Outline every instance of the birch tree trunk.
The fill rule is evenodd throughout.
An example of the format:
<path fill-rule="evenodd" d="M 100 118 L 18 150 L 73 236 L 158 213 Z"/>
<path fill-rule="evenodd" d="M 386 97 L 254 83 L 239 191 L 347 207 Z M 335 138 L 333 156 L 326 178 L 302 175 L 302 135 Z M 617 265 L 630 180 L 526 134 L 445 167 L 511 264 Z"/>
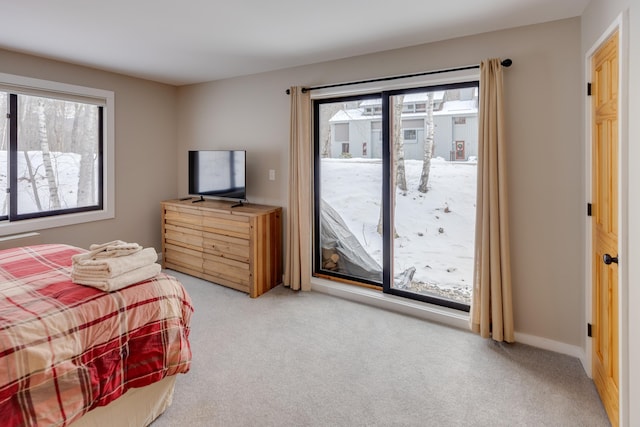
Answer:
<path fill-rule="evenodd" d="M 404 151 L 402 131 L 402 112 L 404 100 L 404 95 L 394 96 L 393 108 L 391 117 L 392 123 L 392 139 L 391 143 L 393 148 L 393 156 L 391 178 L 391 194 L 393 206 L 393 212 L 395 212 L 396 198 L 396 192 L 399 187 L 403 192 L 407 190 L 404 160 Z M 383 207 L 381 203 L 379 219 L 377 227 L 378 234 L 383 235 Z M 394 238 L 398 237 L 394 225 L 393 234 Z"/>
<path fill-rule="evenodd" d="M 329 103 L 327 104 L 322 104 L 320 108 L 319 128 L 320 140 L 320 154 L 321 158 L 332 158 L 331 149 L 331 132 L 330 119 L 337 113 L 343 109 L 347 109 L 347 106 L 341 103 Z"/>
<path fill-rule="evenodd" d="M 29 181 L 31 185 L 34 197 L 34 201 L 36 205 L 38 211 L 43 211 L 42 207 L 38 192 L 37 183 L 35 175 L 33 171 L 33 167 L 29 156 L 28 151 L 24 150 L 23 152 L 25 159 L 25 163 L 27 168 L 27 172 L 29 176 Z"/>
<path fill-rule="evenodd" d="M 393 163 L 394 169 L 394 175 L 396 178 L 396 187 L 403 191 L 407 191 L 407 187 L 404 160 L 404 146 L 402 122 L 402 114 L 404 99 L 404 95 L 394 96 L 393 111 L 392 119 L 393 123 L 393 135 L 394 159 Z"/>
<path fill-rule="evenodd" d="M 76 104 L 75 114 L 72 131 L 72 144 L 80 155 L 80 160 L 78 178 L 77 207 L 93 205 L 94 201 L 94 196 L 95 172 L 94 163 L 96 154 L 94 149 L 97 145 L 95 139 L 95 132 L 92 131 L 95 121 L 95 116 L 89 107 L 89 110 L 86 105 Z M 86 126 L 84 130 L 79 128 L 80 118 Z"/>
<path fill-rule="evenodd" d="M 7 146 L 8 132 L 7 128 L 9 120 L 0 120 L 0 136 L 2 139 L 0 142 L 0 150 L 5 151 L 7 150 Z M 8 109 L 7 95 L 4 93 L 0 93 L 0 103 L 2 103 L 0 109 L 2 112 L 1 117 L 7 117 Z"/>
<path fill-rule="evenodd" d="M 434 95 L 433 92 L 428 92 L 427 107 L 427 116 L 426 118 L 427 130 L 425 138 L 423 158 L 423 164 L 418 191 L 425 193 L 428 191 L 428 185 L 434 140 L 434 129 L 433 106 Z"/>
<path fill-rule="evenodd" d="M 49 189 L 49 193 L 50 209 L 60 209 L 60 203 L 57 186 L 51 160 L 51 156 L 49 148 L 44 100 L 40 99 L 38 102 L 38 126 L 40 145 L 42 156 L 43 165 L 44 167 Z"/>

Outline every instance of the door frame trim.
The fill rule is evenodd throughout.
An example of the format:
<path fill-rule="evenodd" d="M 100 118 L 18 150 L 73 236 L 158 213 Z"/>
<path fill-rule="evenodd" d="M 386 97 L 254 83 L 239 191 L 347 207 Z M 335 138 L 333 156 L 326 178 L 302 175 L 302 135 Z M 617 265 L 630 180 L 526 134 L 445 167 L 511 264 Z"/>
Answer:
<path fill-rule="evenodd" d="M 586 91 L 586 83 L 592 81 L 591 61 L 594 54 L 608 39 L 612 34 L 618 31 L 619 42 L 618 53 L 618 82 L 618 201 L 618 254 L 622 261 L 618 266 L 619 350 L 619 418 L 621 427 L 628 425 L 629 415 L 629 381 L 628 336 L 629 331 L 628 316 L 628 291 L 629 285 L 626 255 L 628 251 L 628 193 L 629 189 L 628 174 L 628 96 L 628 39 L 627 31 L 628 25 L 628 10 L 618 16 L 585 54 L 585 83 L 582 90 L 585 119 L 585 199 L 584 208 L 586 213 L 586 204 L 592 202 L 592 120 L 591 101 Z M 592 306 L 593 278 L 591 261 L 593 245 L 592 224 L 591 218 L 585 215 L 584 225 L 585 235 L 585 321 L 584 329 L 586 337 L 586 323 L 592 323 Z M 585 341 L 585 352 L 582 364 L 588 376 L 592 379 L 592 339 L 588 336 Z"/>

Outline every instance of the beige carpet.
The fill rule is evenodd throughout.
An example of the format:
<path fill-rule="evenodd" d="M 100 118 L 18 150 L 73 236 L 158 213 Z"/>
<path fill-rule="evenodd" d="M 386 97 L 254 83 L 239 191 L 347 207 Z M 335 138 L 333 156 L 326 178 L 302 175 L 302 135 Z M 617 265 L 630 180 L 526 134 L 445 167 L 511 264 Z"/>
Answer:
<path fill-rule="evenodd" d="M 314 292 L 296 293 L 282 287 L 275 288 L 257 299 L 251 299 L 245 294 L 174 272 L 167 271 L 180 279 L 194 300 L 195 310 L 192 327 L 193 364 L 189 373 L 178 378 L 172 406 L 154 423 L 152 427 L 177 426 L 563 426 L 608 426 L 607 417 L 593 385 L 577 359 L 523 345 L 502 345 L 459 330 Z"/>

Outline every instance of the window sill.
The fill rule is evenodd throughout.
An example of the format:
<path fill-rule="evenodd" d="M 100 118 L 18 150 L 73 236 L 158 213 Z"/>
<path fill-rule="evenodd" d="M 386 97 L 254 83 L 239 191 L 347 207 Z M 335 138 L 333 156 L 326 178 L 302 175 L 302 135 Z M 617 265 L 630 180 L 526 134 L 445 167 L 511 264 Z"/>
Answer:
<path fill-rule="evenodd" d="M 113 209 L 107 209 L 103 210 L 61 215 L 18 221 L 0 223 L 0 236 L 13 235 L 11 234 L 39 231 L 44 229 L 60 227 L 109 219 L 114 218 Z"/>
<path fill-rule="evenodd" d="M 468 313 L 431 304 L 421 302 L 386 294 L 379 291 L 362 287 L 344 284 L 320 278 L 312 277 L 311 282 L 311 290 L 369 305 L 432 321 L 465 330 L 469 330 L 469 317 Z"/>

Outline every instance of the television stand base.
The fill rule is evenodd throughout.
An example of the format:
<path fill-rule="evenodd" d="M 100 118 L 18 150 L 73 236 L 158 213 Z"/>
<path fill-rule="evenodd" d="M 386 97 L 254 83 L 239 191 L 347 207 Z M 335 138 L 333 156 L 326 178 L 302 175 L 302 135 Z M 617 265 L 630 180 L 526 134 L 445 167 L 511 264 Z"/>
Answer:
<path fill-rule="evenodd" d="M 231 206 L 231 208 L 239 207 L 244 206 L 244 205 L 242 201 L 240 201 L 236 203 Z"/>
<path fill-rule="evenodd" d="M 199 199 L 193 200 L 192 199 L 192 203 L 196 203 L 205 201 L 204 197 L 201 195 Z"/>

